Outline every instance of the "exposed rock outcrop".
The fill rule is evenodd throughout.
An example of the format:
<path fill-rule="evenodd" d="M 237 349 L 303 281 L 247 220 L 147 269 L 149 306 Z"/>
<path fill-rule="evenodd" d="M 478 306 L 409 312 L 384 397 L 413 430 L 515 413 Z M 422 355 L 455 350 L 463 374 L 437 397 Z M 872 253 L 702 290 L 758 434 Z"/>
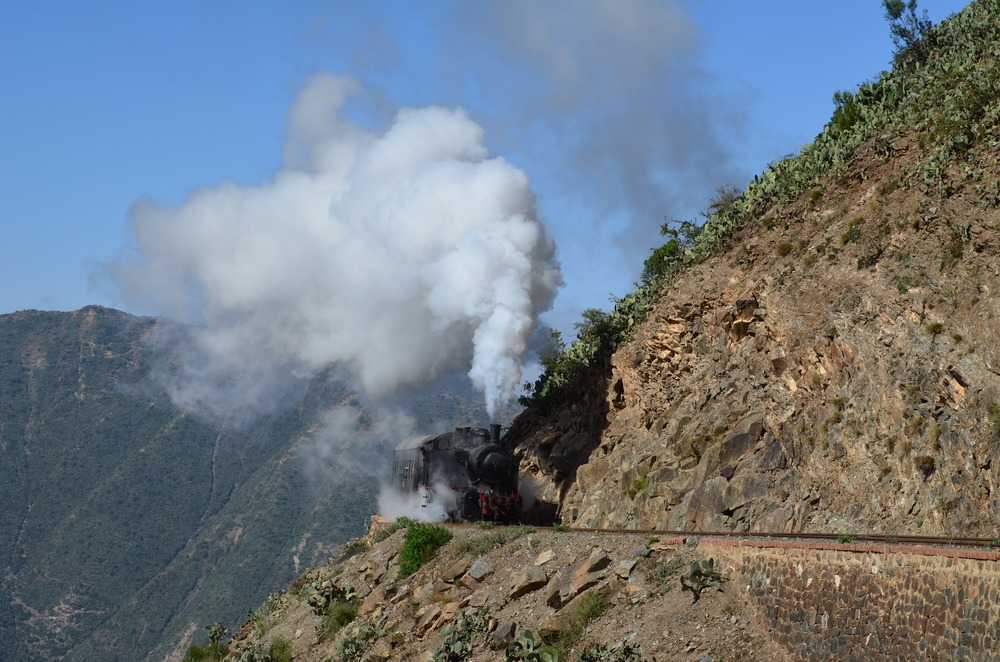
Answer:
<path fill-rule="evenodd" d="M 754 222 L 737 233 L 726 252 L 688 269 L 664 287 L 645 321 L 605 365 L 593 369 L 560 407 L 545 418 L 524 414 L 507 439 L 524 458 L 522 464 L 541 486 L 540 498 L 556 507 L 562 523 L 582 526 L 755 531 L 862 531 L 993 536 L 1000 517 L 1000 503 L 993 496 L 998 480 L 1000 362 L 996 291 L 1000 290 L 997 265 L 1000 215 L 971 195 L 956 195 L 928 208 L 922 190 L 879 186 L 906 165 L 904 152 L 895 160 L 866 162 L 864 181 L 845 177 L 824 191 L 769 214 L 768 226 Z"/>

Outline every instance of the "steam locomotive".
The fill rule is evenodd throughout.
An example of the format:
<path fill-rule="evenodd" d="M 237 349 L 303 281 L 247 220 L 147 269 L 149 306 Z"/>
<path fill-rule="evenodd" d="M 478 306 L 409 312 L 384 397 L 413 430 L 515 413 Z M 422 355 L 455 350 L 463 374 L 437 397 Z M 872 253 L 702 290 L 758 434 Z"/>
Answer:
<path fill-rule="evenodd" d="M 518 459 L 499 444 L 500 425 L 492 424 L 489 430 L 483 428 L 459 427 L 452 432 L 415 438 L 401 442 L 394 450 L 392 477 L 393 485 L 404 494 L 420 494 L 422 507 L 438 502 L 451 520 L 510 522 L 520 521 L 523 502 L 518 493 Z"/>

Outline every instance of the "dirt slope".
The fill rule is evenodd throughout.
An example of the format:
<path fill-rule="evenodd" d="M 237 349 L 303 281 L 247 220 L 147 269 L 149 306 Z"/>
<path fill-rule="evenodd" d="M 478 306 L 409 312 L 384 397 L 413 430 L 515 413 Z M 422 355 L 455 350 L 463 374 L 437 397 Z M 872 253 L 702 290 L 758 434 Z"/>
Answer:
<path fill-rule="evenodd" d="M 681 591 L 680 576 L 694 559 L 701 560 L 697 548 L 675 541 L 654 542 L 646 535 L 616 535 L 566 531 L 453 527 L 454 537 L 431 562 L 409 577 L 398 580 L 398 552 L 405 532 L 398 532 L 345 561 L 337 560 L 313 571 L 255 612 L 233 644 L 234 653 L 272 645 L 279 636 L 290 642 L 296 662 L 335 660 L 418 660 L 445 659 L 479 661 L 506 661 L 505 645 L 530 630 L 535 640 L 569 628 L 567 624 L 582 603 L 600 604 L 604 611 L 588 622 L 578 642 L 561 650 L 562 659 L 577 659 L 578 653 L 602 644 L 612 648 L 626 638 L 646 660 L 726 660 L 774 662 L 786 658 L 756 628 L 738 587 L 723 582 L 723 592 L 708 588 L 695 603 L 691 592 Z M 361 613 L 335 636 L 323 631 L 322 619 L 301 602 L 311 586 L 325 582 L 357 590 Z M 453 631 L 464 627 L 467 634 L 460 652 L 444 657 L 444 642 L 457 643 Z"/>

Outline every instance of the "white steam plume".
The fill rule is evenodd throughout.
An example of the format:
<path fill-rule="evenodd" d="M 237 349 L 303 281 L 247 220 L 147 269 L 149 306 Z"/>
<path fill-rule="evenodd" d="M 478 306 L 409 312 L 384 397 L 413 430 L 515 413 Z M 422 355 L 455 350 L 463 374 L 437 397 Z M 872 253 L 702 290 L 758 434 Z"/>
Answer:
<path fill-rule="evenodd" d="M 549 308 L 561 280 L 552 242 L 536 215 L 534 197 L 525 174 L 502 158 L 491 156 L 483 144 L 484 131 L 463 110 L 434 107 L 401 109 L 385 131 L 369 131 L 350 121 L 343 110 L 356 84 L 321 73 L 309 81 L 290 110 L 285 165 L 268 185 L 253 187 L 228 183 L 195 191 L 178 207 L 137 204 L 130 215 L 138 250 L 110 267 L 130 302 L 140 301 L 162 313 L 197 323 L 198 367 L 183 376 L 200 384 L 257 382 L 291 374 L 304 378 L 333 363 L 347 366 L 366 393 L 386 394 L 401 386 L 422 384 L 445 372 L 465 369 L 493 412 L 516 392 L 526 341 L 540 313 Z M 252 401 L 210 405 L 258 407 L 265 396 L 261 389 L 233 389 Z M 179 403 L 191 406 L 191 389 L 174 390 Z"/>
<path fill-rule="evenodd" d="M 758 165 L 738 163 L 733 154 L 758 140 L 766 155 L 771 138 L 759 131 L 747 134 L 745 112 L 756 102 L 750 90 L 730 86 L 713 75 L 702 36 L 689 8 L 697 3 L 681 0 L 468 0 L 418 14 L 420 33 L 430 35 L 415 48 L 409 35 L 393 29 L 392 10 L 374 2 L 348 33 L 336 21 L 316 21 L 325 38 L 369 85 L 381 87 L 390 98 L 399 93 L 398 80 L 420 81 L 404 92 L 467 108 L 488 131 L 496 150 L 519 154 L 519 163 L 530 163 L 534 187 L 545 192 L 540 207 L 552 221 L 551 230 L 560 246 L 565 278 L 573 285 L 560 295 L 556 312 L 547 320 L 566 331 L 584 308 L 607 306 L 607 293 L 621 295 L 630 290 L 652 248 L 664 243 L 658 232 L 664 220 L 694 218 L 721 184 L 743 184 Z M 434 43 L 433 57 L 426 57 L 425 43 Z"/>

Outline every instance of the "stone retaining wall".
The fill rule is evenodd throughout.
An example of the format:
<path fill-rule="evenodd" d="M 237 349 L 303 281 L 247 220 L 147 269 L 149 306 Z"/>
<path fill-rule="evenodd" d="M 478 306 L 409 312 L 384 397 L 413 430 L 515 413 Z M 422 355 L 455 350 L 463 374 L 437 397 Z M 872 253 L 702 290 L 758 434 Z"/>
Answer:
<path fill-rule="evenodd" d="M 757 608 L 758 623 L 771 631 L 772 637 L 797 660 L 1000 660 L 1000 553 L 917 547 L 850 544 L 827 544 L 713 539 L 702 539 L 698 550 L 722 563 L 721 571 L 731 579 L 727 590 L 741 590 Z"/>

